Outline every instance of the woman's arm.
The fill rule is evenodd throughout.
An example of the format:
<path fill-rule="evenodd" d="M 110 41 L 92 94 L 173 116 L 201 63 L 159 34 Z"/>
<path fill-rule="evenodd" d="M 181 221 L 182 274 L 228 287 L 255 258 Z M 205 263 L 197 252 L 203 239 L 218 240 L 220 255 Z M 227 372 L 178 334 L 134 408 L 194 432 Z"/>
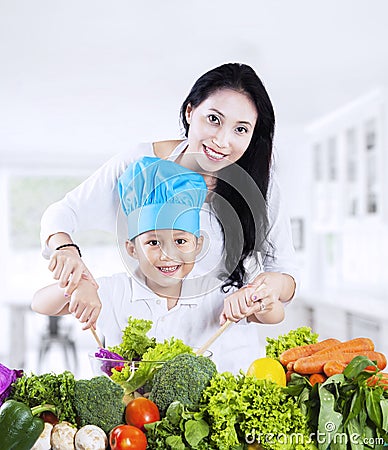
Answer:
<path fill-rule="evenodd" d="M 271 295 L 274 299 L 284 302 L 290 301 L 294 296 L 297 288 L 298 268 L 292 237 L 290 221 L 284 204 L 282 200 L 279 185 L 276 179 L 276 174 L 272 174 L 271 183 L 268 192 L 268 216 L 270 228 L 268 236 L 268 243 L 263 253 L 263 272 L 251 279 L 251 284 L 256 285 L 258 301 L 259 300 Z"/>
<path fill-rule="evenodd" d="M 266 324 L 275 324 L 279 323 L 283 321 L 285 316 L 284 305 L 279 301 L 274 301 L 268 303 L 262 302 L 262 305 L 264 305 L 264 309 L 248 317 L 248 322 L 256 322 Z"/>
<path fill-rule="evenodd" d="M 60 288 L 65 288 L 65 295 L 71 296 L 78 285 L 82 277 L 89 280 L 98 288 L 98 285 L 93 276 L 81 258 L 81 255 L 78 246 L 67 245 L 73 243 L 69 235 L 65 233 L 58 233 L 50 236 L 49 241 L 55 249 L 62 246 L 59 250 L 54 251 L 51 257 L 48 269 L 53 272 L 53 278 L 58 281 Z"/>
<path fill-rule="evenodd" d="M 269 226 L 268 243 L 264 251 L 263 260 L 263 271 L 277 273 L 284 275 L 290 279 L 283 281 L 285 290 L 282 294 L 280 300 L 285 301 L 290 300 L 295 293 L 299 272 L 292 238 L 291 225 L 286 206 L 282 197 L 280 187 L 275 173 L 273 173 L 268 191 L 268 214 Z M 254 281 L 259 281 L 260 274 Z"/>

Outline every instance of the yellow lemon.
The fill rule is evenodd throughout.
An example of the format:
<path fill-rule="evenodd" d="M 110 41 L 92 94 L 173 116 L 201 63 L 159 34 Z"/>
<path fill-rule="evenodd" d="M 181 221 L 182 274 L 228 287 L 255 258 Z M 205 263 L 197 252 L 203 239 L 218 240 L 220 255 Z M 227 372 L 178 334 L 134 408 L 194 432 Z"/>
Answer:
<path fill-rule="evenodd" d="M 265 357 L 263 358 L 259 358 L 252 362 L 247 371 L 247 375 L 253 376 L 259 379 L 266 379 L 274 382 L 281 386 L 286 386 L 286 377 L 284 369 L 280 362 L 274 359 Z"/>

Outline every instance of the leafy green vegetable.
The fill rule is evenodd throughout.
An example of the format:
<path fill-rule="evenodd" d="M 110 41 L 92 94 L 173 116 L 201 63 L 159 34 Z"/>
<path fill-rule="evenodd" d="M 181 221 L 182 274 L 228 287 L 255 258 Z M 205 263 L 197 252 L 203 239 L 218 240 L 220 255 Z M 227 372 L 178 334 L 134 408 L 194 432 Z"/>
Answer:
<path fill-rule="evenodd" d="M 227 449 L 240 444 L 239 439 L 238 430 L 236 426 L 240 413 L 240 403 L 241 397 L 240 393 L 241 389 L 242 379 L 235 376 L 229 372 L 225 372 L 214 376 L 208 388 L 204 391 L 202 399 L 202 406 L 200 410 L 205 411 L 209 418 L 211 426 L 211 441 L 222 450 Z"/>
<path fill-rule="evenodd" d="M 321 385 L 321 386 L 318 386 L 318 390 L 320 401 L 320 408 L 318 422 L 318 430 L 320 438 L 318 445 L 319 450 L 326 450 L 328 446 L 335 438 L 341 428 L 343 421 L 343 415 L 335 410 L 335 395 Z"/>
<path fill-rule="evenodd" d="M 152 321 L 148 320 L 134 318 L 130 316 L 128 319 L 128 324 L 124 330 L 121 344 L 113 347 L 109 347 L 109 350 L 122 356 L 125 360 L 130 361 L 136 359 L 140 359 L 147 350 L 155 346 L 156 342 L 155 338 L 149 338 L 146 333 L 152 328 Z"/>
<path fill-rule="evenodd" d="M 263 448 L 271 450 L 282 449 L 296 449 L 300 450 L 314 448 L 309 439 L 310 432 L 306 418 L 299 407 L 295 398 L 291 396 L 280 386 L 268 380 L 260 380 L 254 377 L 246 376 L 242 373 L 236 376 L 226 372 L 214 376 L 203 394 L 201 410 L 210 426 L 210 442 L 221 450 L 225 450 L 233 448 L 241 448 L 247 437 L 260 443 Z M 298 442 L 293 442 L 291 436 L 295 436 Z"/>
<path fill-rule="evenodd" d="M 380 400 L 380 404 L 382 412 L 382 429 L 386 432 L 388 432 L 388 399 L 384 398 Z"/>
<path fill-rule="evenodd" d="M 164 362 L 169 360 L 182 353 L 194 353 L 191 347 L 183 343 L 183 341 L 173 337 L 166 341 L 158 343 L 153 347 L 149 347 L 147 351 L 143 355 L 138 367 L 134 372 L 130 365 L 125 365 L 120 371 L 113 369 L 111 379 L 122 386 L 125 390 L 126 393 L 130 393 L 138 389 L 143 386 L 148 382 L 152 381 L 154 375 L 162 366 Z"/>
<path fill-rule="evenodd" d="M 164 415 L 169 405 L 174 401 L 179 401 L 185 406 L 193 410 L 197 409 L 201 396 L 203 391 L 209 383 L 211 378 L 217 371 L 214 362 L 208 358 L 185 353 L 177 356 L 163 364 L 153 378 L 153 386 L 150 393 L 150 398 L 158 407 L 161 414 Z"/>
<path fill-rule="evenodd" d="M 327 450 L 329 444 L 331 450 L 383 449 L 383 443 L 388 443 L 388 392 L 378 385 L 370 386 L 367 382 L 373 372 L 365 371 L 366 367 L 374 366 L 377 373 L 377 366 L 365 356 L 356 356 L 341 374 L 329 377 L 322 385 L 316 384 L 313 388 L 306 378 L 293 374 L 286 389 L 292 395 L 296 395 L 301 406 L 305 412 L 311 429 L 318 430 L 319 434 L 318 446 L 320 450 Z"/>
<path fill-rule="evenodd" d="M 210 427 L 200 412 L 193 412 L 184 407 L 180 402 L 177 401 L 172 403 L 167 410 L 165 417 L 160 421 L 145 425 L 148 447 L 157 450 L 184 450 L 188 449 L 209 450 L 216 450 L 217 448 L 210 443 L 209 436 Z"/>
<path fill-rule="evenodd" d="M 278 360 L 281 353 L 285 352 L 284 351 L 294 347 L 316 343 L 318 340 L 318 334 L 312 332 L 311 328 L 304 326 L 290 331 L 286 334 L 278 336 L 278 338 L 271 338 L 267 337 L 266 340 L 268 344 L 266 347 L 266 356 Z"/>
<path fill-rule="evenodd" d="M 73 424 L 76 424 L 76 413 L 74 409 L 74 397 L 75 381 L 74 376 L 70 371 L 66 371 L 61 374 L 56 374 L 50 373 L 39 375 L 31 374 L 29 375 L 25 374 L 12 385 L 12 391 L 9 399 L 13 399 L 26 404 L 31 408 L 39 405 L 48 404 L 55 406 L 57 410 L 57 414 L 60 421 L 68 421 Z"/>
<path fill-rule="evenodd" d="M 209 435 L 209 427 L 207 423 L 202 419 L 194 420 L 196 419 L 189 419 L 185 424 L 185 437 L 188 443 L 192 448 L 196 448 L 203 439 Z"/>

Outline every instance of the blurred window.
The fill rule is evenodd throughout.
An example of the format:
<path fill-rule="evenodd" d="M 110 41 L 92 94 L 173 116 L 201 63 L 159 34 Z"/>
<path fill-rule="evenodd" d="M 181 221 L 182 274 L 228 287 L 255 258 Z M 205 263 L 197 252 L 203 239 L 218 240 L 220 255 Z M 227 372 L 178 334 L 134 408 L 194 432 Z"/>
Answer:
<path fill-rule="evenodd" d="M 356 182 L 358 177 L 357 164 L 358 156 L 356 138 L 356 133 L 354 128 L 347 130 L 346 135 L 346 175 L 348 183 Z"/>
<path fill-rule="evenodd" d="M 22 168 L 24 169 L 10 168 L 0 168 L 0 197 L 3 211 L 0 215 L 0 231 L 2 235 L 2 250 L 0 254 L 0 281 L 2 288 L 0 292 L 0 302 L 15 298 L 30 300 L 34 291 L 45 285 L 53 282 L 52 275 L 47 268 L 49 262 L 41 256 L 40 239 L 39 235 L 41 217 L 45 209 L 54 202 L 61 199 L 65 194 L 85 179 L 88 174 L 85 170 L 76 171 L 72 170 L 58 172 Z M 108 233 L 93 231 L 78 233 L 74 237 L 82 250 L 84 260 L 95 276 L 109 275 L 115 272 L 120 272 L 125 270 L 118 254 L 115 236 Z"/>
<path fill-rule="evenodd" d="M 78 176 L 26 175 L 13 175 L 9 180 L 10 236 L 10 244 L 13 249 L 38 248 L 39 244 L 40 220 L 45 209 L 54 202 L 59 200 L 68 192 L 82 182 L 85 177 Z M 111 244 L 112 240 L 104 233 L 100 233 L 96 232 L 77 235 L 77 239 L 80 239 L 84 245 L 102 245 Z"/>
<path fill-rule="evenodd" d="M 375 120 L 371 120 L 365 124 L 365 147 L 366 169 L 366 212 L 369 214 L 374 214 L 378 212 L 378 182 L 377 167 L 378 163 L 377 158 L 377 144 L 376 146 L 377 139 L 376 124 Z"/>
<path fill-rule="evenodd" d="M 346 151 L 346 181 L 345 190 L 347 214 L 350 216 L 355 216 L 359 214 L 359 206 L 358 185 L 358 157 L 359 159 L 355 129 L 351 128 L 346 131 L 345 139 Z"/>
<path fill-rule="evenodd" d="M 328 173 L 328 177 L 329 181 L 336 181 L 338 177 L 338 163 L 337 146 L 337 142 L 335 137 L 331 137 L 328 141 L 328 149 L 327 154 L 328 162 L 327 160 Z"/>
<path fill-rule="evenodd" d="M 321 144 L 317 143 L 313 146 L 313 159 L 314 177 L 315 181 L 319 182 L 324 180 L 323 179 L 323 163 L 322 152 L 322 148 Z"/>
<path fill-rule="evenodd" d="M 302 218 L 298 218 L 294 217 L 290 219 L 293 242 L 294 247 L 297 252 L 303 251 L 305 249 L 305 245 L 304 238 L 305 240 L 304 231 L 304 219 Z"/>

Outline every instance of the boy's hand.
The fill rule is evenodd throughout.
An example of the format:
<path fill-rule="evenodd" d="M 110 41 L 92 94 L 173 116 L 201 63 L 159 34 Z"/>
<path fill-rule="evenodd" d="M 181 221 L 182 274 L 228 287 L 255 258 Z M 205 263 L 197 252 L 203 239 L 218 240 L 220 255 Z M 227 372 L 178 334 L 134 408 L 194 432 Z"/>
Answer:
<path fill-rule="evenodd" d="M 290 275 L 277 272 L 263 272 L 256 277 L 252 284 L 256 289 L 251 300 L 256 301 L 270 299 L 274 301 L 277 300 L 285 302 L 289 301 L 294 295 L 296 285 L 294 279 Z"/>
<path fill-rule="evenodd" d="M 256 292 L 256 287 L 252 285 L 248 285 L 239 289 L 239 290 L 228 296 L 224 299 L 224 307 L 220 317 L 220 326 L 228 319 L 234 322 L 237 322 L 246 317 L 254 315 L 258 317 L 258 318 L 272 310 L 272 303 L 275 301 L 271 298 L 252 300 Z"/>
<path fill-rule="evenodd" d="M 93 327 L 96 328 L 96 322 L 100 313 L 102 305 L 98 295 L 96 285 L 89 280 L 82 277 L 78 285 L 71 296 L 69 304 L 69 312 L 82 323 L 84 323 L 83 330 Z M 65 292 L 64 296 L 68 296 Z"/>
<path fill-rule="evenodd" d="M 243 287 L 238 290 L 224 299 L 224 307 L 220 317 L 220 326 L 228 319 L 235 323 L 244 318 L 248 318 L 253 321 L 264 323 L 280 323 L 284 318 L 284 307 L 280 299 L 285 290 L 288 293 L 290 289 L 289 279 L 294 280 L 290 276 L 279 273 L 272 273 L 268 272 L 259 275 L 252 284 Z M 286 283 L 286 290 L 284 286 Z"/>

